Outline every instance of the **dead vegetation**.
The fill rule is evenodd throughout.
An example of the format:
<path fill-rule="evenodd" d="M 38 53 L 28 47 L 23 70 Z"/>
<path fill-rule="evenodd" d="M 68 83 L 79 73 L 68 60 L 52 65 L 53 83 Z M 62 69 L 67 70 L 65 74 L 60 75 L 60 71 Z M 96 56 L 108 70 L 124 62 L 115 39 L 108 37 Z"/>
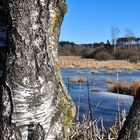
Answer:
<path fill-rule="evenodd" d="M 83 77 L 75 77 L 70 80 L 72 83 L 83 83 L 87 82 L 87 78 Z"/>
<path fill-rule="evenodd" d="M 112 126 L 108 128 L 107 129 L 104 125 L 104 121 L 102 116 L 96 119 L 94 119 L 94 110 L 93 110 L 91 101 L 90 96 L 90 92 L 88 89 L 88 95 L 87 93 L 88 99 L 88 112 L 87 114 L 83 114 L 82 119 L 79 113 L 80 109 L 80 93 L 78 96 L 78 101 L 75 119 L 72 124 L 70 128 L 70 132 L 69 139 L 67 140 L 117 140 L 119 132 L 123 126 L 126 119 L 126 114 L 125 109 L 121 111 L 120 108 L 120 101 L 118 97 L 118 110 L 116 113 L 116 119 L 114 119 L 114 122 Z M 100 103 L 100 100 L 96 105 L 96 107 L 94 108 L 98 108 Z M 88 80 L 87 83 L 88 85 Z"/>
<path fill-rule="evenodd" d="M 90 112 L 88 116 L 84 115 L 83 114 L 83 119 L 82 121 L 76 120 L 78 121 L 73 122 L 70 128 L 70 133 L 69 140 L 117 140 L 119 131 L 120 131 L 126 119 L 126 114 L 124 109 L 122 112 L 122 119 L 120 119 L 120 115 L 119 111 L 116 115 L 116 120 L 114 120 L 114 125 L 111 127 L 107 129 L 104 127 L 103 118 L 104 117 L 99 117 L 98 119 L 94 120 L 90 117 Z"/>
<path fill-rule="evenodd" d="M 112 70 L 117 70 L 117 71 L 125 69 L 127 70 L 140 69 L 140 62 L 138 63 L 131 63 L 125 60 L 115 60 L 101 61 L 97 61 L 93 59 L 90 59 L 82 58 L 79 56 L 60 56 L 59 59 L 59 63 L 61 68 L 89 68 L 98 70 L 101 69 L 105 69 L 110 70 L 109 73 Z"/>
<path fill-rule="evenodd" d="M 140 81 L 135 82 L 131 83 L 127 83 L 119 81 L 113 84 L 111 84 L 108 86 L 108 90 L 114 93 L 116 93 L 128 95 L 136 96 L 136 95 L 140 90 Z"/>

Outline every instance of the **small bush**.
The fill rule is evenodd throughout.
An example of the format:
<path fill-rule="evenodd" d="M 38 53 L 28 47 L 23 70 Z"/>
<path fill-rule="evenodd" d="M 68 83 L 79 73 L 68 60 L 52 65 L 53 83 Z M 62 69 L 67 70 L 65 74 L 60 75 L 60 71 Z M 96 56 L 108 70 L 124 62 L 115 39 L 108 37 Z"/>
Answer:
<path fill-rule="evenodd" d="M 81 56 L 84 58 L 92 58 L 96 60 L 103 61 L 108 60 L 112 60 L 113 59 L 113 55 L 112 57 L 111 55 L 106 48 L 102 47 L 98 48 L 92 52 L 84 53 L 85 54 Z"/>
<path fill-rule="evenodd" d="M 116 58 L 114 59 L 121 60 L 128 60 L 130 56 L 130 52 L 131 51 L 127 50 L 122 49 L 124 50 L 121 49 L 117 49 L 117 50 L 114 56 Z"/>
<path fill-rule="evenodd" d="M 82 58 L 93 58 L 93 50 L 84 49 L 81 53 Z"/>
<path fill-rule="evenodd" d="M 137 62 L 137 57 L 136 53 L 138 52 L 134 51 L 131 51 L 127 49 L 117 49 L 117 50 L 114 56 L 116 58 L 114 59 L 121 60 L 129 60 L 131 62 Z"/>
<path fill-rule="evenodd" d="M 138 62 L 138 58 L 137 55 L 132 55 L 134 56 L 130 56 L 129 61 L 132 63 L 137 63 Z"/>
<path fill-rule="evenodd" d="M 100 61 L 105 60 L 103 61 L 108 60 L 112 60 L 114 58 L 107 52 L 100 52 L 96 54 L 94 58 L 95 59 Z"/>

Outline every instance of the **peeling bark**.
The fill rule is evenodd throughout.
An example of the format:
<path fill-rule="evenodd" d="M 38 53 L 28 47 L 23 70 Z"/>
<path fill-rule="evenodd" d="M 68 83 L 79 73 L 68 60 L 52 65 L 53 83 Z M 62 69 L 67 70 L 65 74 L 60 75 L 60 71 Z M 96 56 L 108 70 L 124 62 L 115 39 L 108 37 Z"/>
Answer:
<path fill-rule="evenodd" d="M 1 90 L 1 104 L 0 109 L 1 117 L 0 119 L 1 123 L 1 127 L 0 132 L 1 140 L 7 140 L 7 138 L 14 140 L 44 140 L 67 139 L 67 131 L 72 120 L 75 114 L 75 108 L 73 103 L 64 85 L 62 80 L 58 63 L 58 53 L 57 55 L 58 47 L 57 49 L 58 44 L 60 29 L 64 14 L 65 14 L 67 7 L 64 0 L 7 0 L 8 16 L 8 50 L 5 70 L 2 83 Z"/>

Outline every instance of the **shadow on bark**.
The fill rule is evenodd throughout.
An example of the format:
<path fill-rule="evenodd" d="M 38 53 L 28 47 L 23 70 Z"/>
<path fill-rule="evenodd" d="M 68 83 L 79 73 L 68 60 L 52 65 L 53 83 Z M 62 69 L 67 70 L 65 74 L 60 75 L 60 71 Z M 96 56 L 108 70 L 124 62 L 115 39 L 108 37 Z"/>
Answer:
<path fill-rule="evenodd" d="M 119 134 L 118 140 L 139 140 L 140 138 L 140 87 L 137 93 L 135 98 L 134 96 L 134 100 L 129 112 L 129 115 L 127 117 L 126 122 L 125 122 L 123 127 Z"/>

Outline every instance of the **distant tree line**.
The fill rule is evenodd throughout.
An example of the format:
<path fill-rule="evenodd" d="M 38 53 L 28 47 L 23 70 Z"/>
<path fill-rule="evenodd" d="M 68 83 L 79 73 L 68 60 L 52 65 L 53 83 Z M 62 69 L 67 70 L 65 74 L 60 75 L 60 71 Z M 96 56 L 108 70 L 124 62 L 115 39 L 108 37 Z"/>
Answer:
<path fill-rule="evenodd" d="M 102 61 L 103 60 L 127 60 L 131 62 L 138 62 L 140 59 L 140 38 L 131 38 L 131 42 L 130 43 L 130 38 L 126 37 L 121 37 L 116 39 L 115 48 L 115 54 L 114 51 L 114 44 L 110 43 L 109 40 L 106 43 L 102 42 L 98 43 L 82 44 L 76 44 L 73 42 L 65 41 L 61 41 L 59 44 L 59 55 L 65 55 L 80 56 L 84 58 L 90 58 Z"/>
<path fill-rule="evenodd" d="M 92 52 L 96 50 L 96 49 L 104 46 L 108 46 L 107 44 L 109 43 L 110 46 L 111 44 L 109 42 L 105 43 L 103 42 L 97 43 L 81 44 L 76 44 L 73 42 L 66 41 L 62 41 L 60 42 L 59 43 L 59 55 L 70 55 L 83 56 L 87 56 Z"/>
<path fill-rule="evenodd" d="M 62 41 L 60 42 L 59 53 L 61 55 L 76 55 L 80 56 L 84 58 L 92 58 L 98 60 L 127 60 L 131 62 L 138 62 L 140 59 L 140 37 L 135 37 L 133 30 L 127 28 L 125 31 L 124 37 L 119 37 L 120 29 L 119 31 L 118 27 L 113 26 L 111 29 L 111 44 L 109 40 L 108 39 L 106 43 L 102 42 L 98 43 L 78 44 L 73 43 L 75 42 L 64 41 Z"/>
<path fill-rule="evenodd" d="M 130 43 L 136 46 L 135 44 L 140 45 L 140 38 L 138 37 L 139 38 L 135 37 L 119 37 L 117 40 L 117 45 L 128 46 Z"/>

